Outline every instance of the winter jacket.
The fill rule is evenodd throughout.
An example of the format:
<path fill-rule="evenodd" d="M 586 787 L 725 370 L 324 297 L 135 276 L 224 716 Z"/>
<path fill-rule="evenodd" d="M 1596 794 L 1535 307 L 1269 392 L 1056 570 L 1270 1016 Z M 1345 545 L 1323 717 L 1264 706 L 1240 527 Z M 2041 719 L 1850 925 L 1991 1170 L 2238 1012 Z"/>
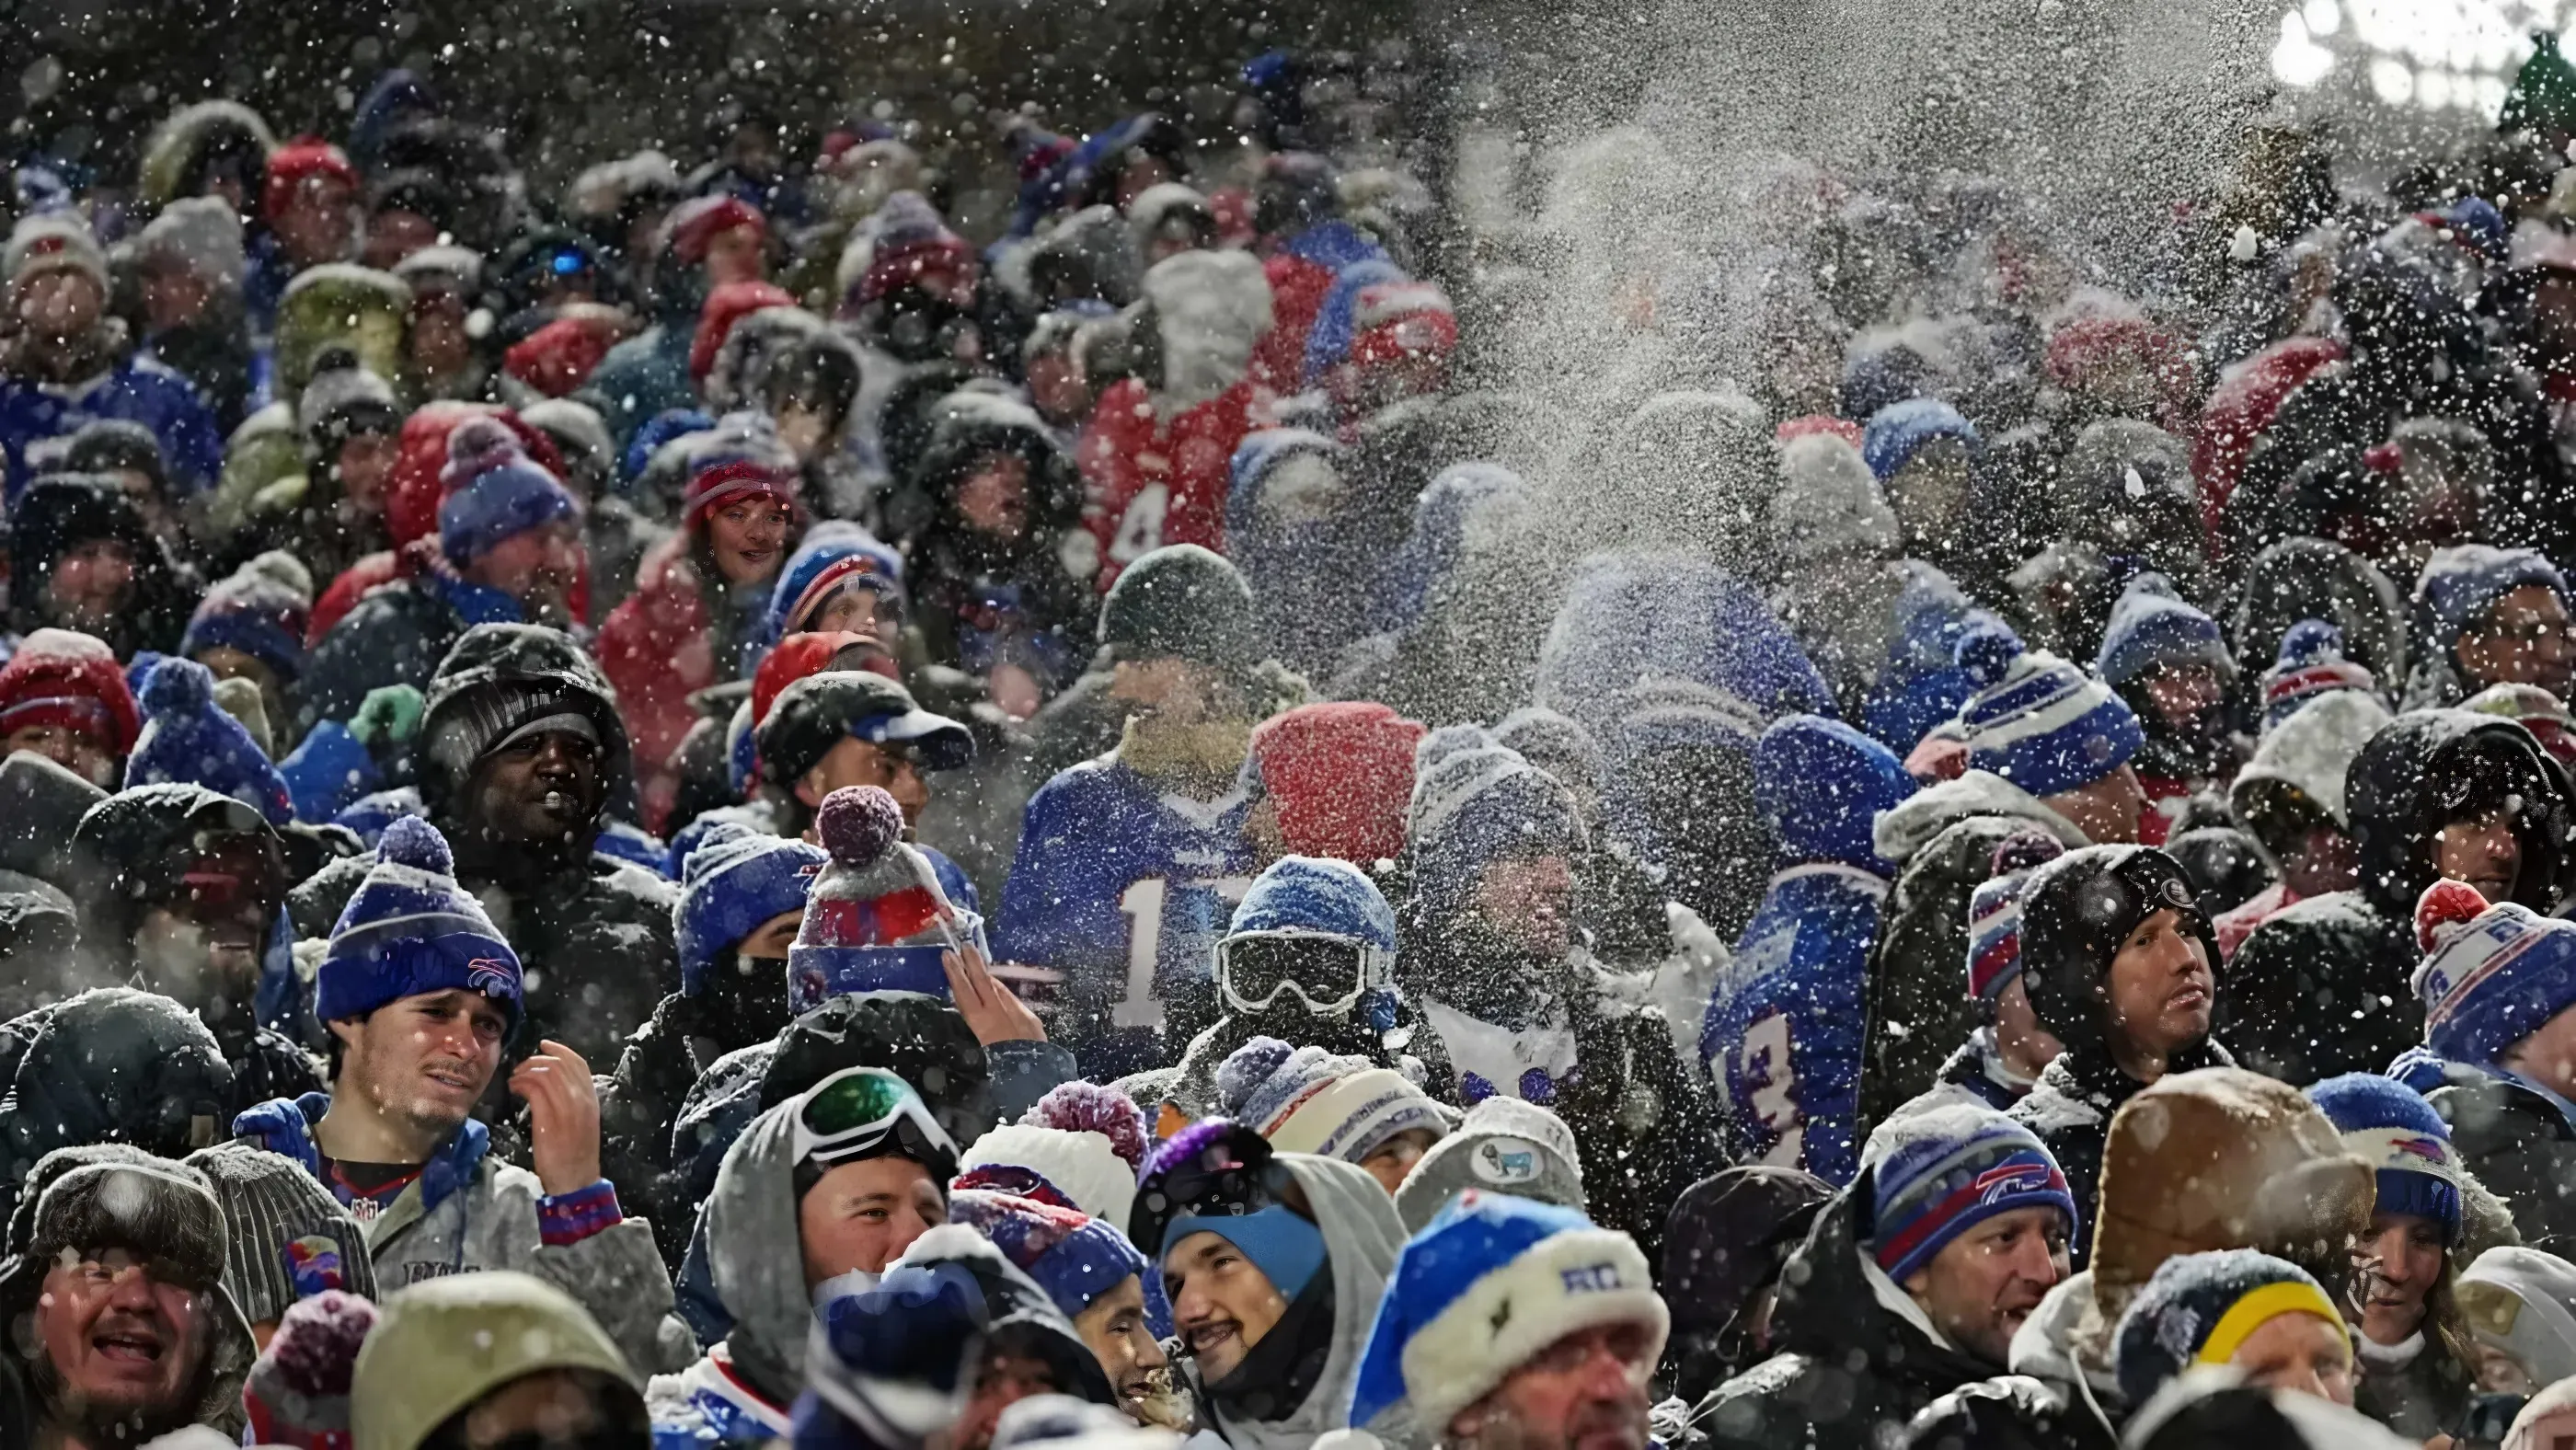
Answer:
<path fill-rule="evenodd" d="M 1967 991 L 1967 911 L 1970 895 L 1989 875 L 1994 847 L 2013 833 L 2037 828 L 2072 849 L 2087 844 L 2077 827 L 2001 776 L 1975 769 L 1921 791 L 1880 816 L 1874 827 L 1876 853 L 1902 868 L 1881 916 L 1879 934 L 1870 951 L 1857 1135 L 1862 1140 L 1899 1105 L 1930 1088 L 1941 1073 L 1945 1053 L 1981 1025 Z"/>
<path fill-rule="evenodd" d="M 2078 1272 L 2054 1287 L 2016 1333 L 2009 1349 L 2011 1373 L 1966 1384 L 1937 1400 L 1916 1417 L 1901 1443 L 1909 1450 L 2113 1450 L 2119 1443 L 2118 1428 L 2130 1411 L 2107 1367 L 2089 1369 L 2079 1360 L 2073 1339 L 2093 1307 L 2092 1275 Z"/>
<path fill-rule="evenodd" d="M 1858 1168 L 1856 1125 L 1863 1041 L 1867 963 L 1894 870 L 1873 848 L 1873 820 L 1913 793 L 1914 783 L 1890 751 L 1849 727 L 1811 717 L 1792 717 L 1764 733 L 1755 755 L 1757 794 L 1787 864 L 1773 876 L 1763 903 L 1734 948 L 1726 987 L 1708 1003 L 1698 1041 L 1699 1062 L 1719 1094 L 1738 1158 L 1804 1169 L 1840 1187 Z"/>
<path fill-rule="evenodd" d="M 1327 293 L 1344 270 L 1362 262 L 1387 260 L 1383 249 L 1355 226 L 1338 218 L 1318 222 L 1282 239 L 1263 265 L 1273 298 L 1273 323 L 1254 354 L 1254 371 L 1270 387 L 1285 394 L 1301 387 L 1307 344 Z"/>
<path fill-rule="evenodd" d="M 759 1444 L 787 1432 L 788 1412 L 805 1383 L 805 1353 L 814 1310 L 805 1279 L 794 1171 L 795 1104 L 788 1100 L 762 1111 L 726 1153 L 700 1218 L 715 1292 L 732 1324 L 723 1338 L 679 1376 L 655 1376 L 647 1390 L 658 1442 L 685 1430 L 716 1444 Z"/>
<path fill-rule="evenodd" d="M 2419 1090 L 2452 1127 L 2453 1142 L 2468 1173 L 2509 1206 L 2523 1245 L 2565 1256 L 2576 1250 L 2576 1113 L 2547 1091 L 2520 1078 L 2470 1064 L 2442 1062 L 2418 1051 L 2400 1059 L 2389 1072 Z"/>
<path fill-rule="evenodd" d="M 627 1038 L 601 1094 L 604 1173 L 618 1185 L 620 1197 L 656 1222 L 666 1259 L 678 1260 L 696 1216 L 696 1203 L 670 1181 L 672 1132 L 692 1091 L 716 1062 L 730 1052 L 770 1042 L 788 1023 L 784 962 L 769 962 L 772 971 L 760 985 L 766 1002 L 756 1004 L 751 995 L 710 988 L 695 997 L 674 993 L 664 998 L 648 1021 Z"/>
<path fill-rule="evenodd" d="M 2069 1245 L 2074 1267 L 2085 1268 L 2090 1258 L 2104 1150 L 2112 1119 L 2122 1105 L 2146 1087 L 2114 1064 L 2107 1046 L 2098 1040 L 2070 1046 L 2044 1070 L 2033 1090 L 2008 1112 L 2040 1138 L 2063 1170 L 2080 1212 L 2079 1231 Z M 2235 1066 L 2229 1051 L 2212 1039 L 2175 1053 L 2168 1062 L 2168 1075 L 2209 1067 Z"/>
<path fill-rule="evenodd" d="M 1096 637 L 1095 548 L 1083 529 L 1084 485 L 1072 458 L 1033 412 L 1012 400 L 960 392 L 944 403 L 905 484 L 920 519 L 900 537 L 915 617 L 932 663 L 957 667 L 981 679 L 1002 663 L 1025 669 L 1050 695 L 1069 685 L 1089 661 Z M 957 490 L 993 456 L 1017 458 L 1027 469 L 1025 528 L 1016 539 L 1002 540 L 973 528 L 957 512 Z"/>
<path fill-rule="evenodd" d="M 0 451 L 6 458 L 8 496 L 13 502 L 35 476 L 47 471 L 46 444 L 65 439 L 89 422 L 110 418 L 138 423 L 150 429 L 160 444 L 175 491 L 183 496 L 211 486 L 223 463 L 223 437 L 203 399 L 181 373 L 148 356 L 138 355 L 114 364 L 92 377 L 66 387 L 22 377 L 0 377 Z"/>
<path fill-rule="evenodd" d="M 697 400 L 688 366 L 697 321 L 694 307 L 674 316 L 668 311 L 647 330 L 612 347 L 581 388 L 579 396 L 594 403 L 621 451 L 640 427 L 669 410 L 693 407 Z"/>
<path fill-rule="evenodd" d="M 1772 1319 L 1776 1356 L 1719 1387 L 1694 1413 L 1694 1424 L 1717 1450 L 1770 1450 L 1791 1445 L 1820 1450 L 1874 1450 L 1891 1443 L 1916 1414 L 1953 1388 L 1991 1374 L 1995 1367 L 1946 1342 L 1919 1306 L 1882 1272 L 1860 1242 L 1857 1219 L 1868 1211 L 1866 1183 L 1845 1190 L 1826 1205 L 1781 1275 Z"/>
<path fill-rule="evenodd" d="M 366 595 L 315 643 L 300 683 L 298 737 L 323 720 L 350 721 L 369 691 L 394 683 L 426 688 L 439 663 L 466 629 L 478 623 L 517 623 L 523 618 L 517 602 L 501 592 L 465 580 L 405 553 L 411 574 Z"/>
<path fill-rule="evenodd" d="M 1222 553 L 1226 547 L 1224 523 L 1231 459 L 1246 436 L 1259 426 L 1269 398 L 1260 385 L 1248 376 L 1217 396 L 1164 419 L 1144 382 L 1125 378 L 1103 392 L 1076 448 L 1086 496 L 1082 522 L 1096 548 L 1095 586 L 1103 595 L 1128 564 L 1165 544 L 1195 543 Z"/>
<path fill-rule="evenodd" d="M 604 1182 L 557 1199 L 546 1197 L 535 1173 L 491 1156 L 488 1128 L 468 1119 L 395 1199 L 363 1226 L 379 1283 L 389 1295 L 400 1287 L 447 1275 L 489 1269 L 522 1270 L 552 1283 L 585 1307 L 633 1365 L 651 1367 L 676 1362 L 676 1340 L 666 1344 L 662 1323 L 672 1306 L 670 1278 L 657 1253 L 649 1223 L 617 1216 L 614 1195 Z M 239 1141 L 293 1158 L 321 1181 L 322 1161 L 311 1131 L 331 1106 L 329 1096 L 315 1092 L 295 1100 L 277 1099 L 242 1114 L 231 1126 Z"/>
<path fill-rule="evenodd" d="M 2569 813 L 2560 773 L 2518 722 L 2457 710 L 2406 713 L 2374 734 L 2348 769 L 2345 805 L 2361 864 L 2357 888 L 2304 900 L 2255 929 L 2220 975 L 2215 1030 L 2255 1069 L 2297 1085 L 2352 1071 L 2376 1072 L 2422 1040 L 2423 1013 L 2409 982 L 2420 959 L 2412 923 L 2416 899 L 2436 877 L 2431 855 L 2440 791 L 2483 757 L 2525 778 L 2528 807 L 2515 827 L 2524 849 L 2516 899 L 2545 915 L 2554 907 Z"/>
<path fill-rule="evenodd" d="M 1355 1165 L 1312 1155 L 1283 1153 L 1274 1156 L 1304 1194 L 1325 1244 L 1332 1314 L 1331 1347 L 1323 1368 L 1303 1400 L 1290 1414 L 1274 1420 L 1252 1420 L 1228 1415 L 1223 1396 L 1211 1395 L 1194 1359 L 1179 1360 L 1179 1371 L 1199 1400 L 1206 1423 L 1233 1450 L 1307 1450 L 1317 1436 L 1346 1426 L 1353 1382 L 1405 1233 L 1383 1188 Z"/>
<path fill-rule="evenodd" d="M 2034 1088 L 2037 1081 L 2017 1082 L 2003 1061 L 1991 1026 L 1981 1026 L 1942 1064 L 1933 1091 L 1942 1100 L 1972 1101 L 1999 1111 L 2008 1111 Z M 1918 1097 L 1916 1104 L 1929 1105 Z"/>
<path fill-rule="evenodd" d="M 1726 1162 L 1718 1116 L 1707 1087 L 1685 1062 L 1665 1008 L 1653 1002 L 1649 976 L 1615 970 L 1578 947 L 1561 961 L 1545 963 L 1471 945 L 1457 934 L 1405 916 L 1397 956 L 1411 993 L 1447 1052 L 1454 1080 L 1438 1085 L 1434 1095 L 1468 1105 L 1496 1093 L 1543 1103 L 1570 1121 L 1595 1126 L 1577 1138 L 1590 1215 L 1597 1223 L 1629 1232 L 1652 1262 L 1659 1262 L 1669 1208 L 1683 1190 Z"/>
<path fill-rule="evenodd" d="M 666 538 L 643 557 L 634 591 L 609 614 L 594 647 L 599 666 L 613 684 L 637 765 L 646 825 L 661 830 L 676 788 L 668 763 L 698 717 L 689 697 L 699 690 L 734 677 L 743 638 L 757 627 L 757 614 L 768 602 L 767 582 L 739 589 L 709 588 L 688 532 Z"/>
<path fill-rule="evenodd" d="M 2425 1441 L 2452 1432 L 2478 1388 L 2472 1367 L 2465 1367 L 2449 1352 L 2439 1337 L 2421 1330 L 2404 1345 L 2383 1347 L 2356 1333 L 2355 1409 L 2413 1441 Z"/>

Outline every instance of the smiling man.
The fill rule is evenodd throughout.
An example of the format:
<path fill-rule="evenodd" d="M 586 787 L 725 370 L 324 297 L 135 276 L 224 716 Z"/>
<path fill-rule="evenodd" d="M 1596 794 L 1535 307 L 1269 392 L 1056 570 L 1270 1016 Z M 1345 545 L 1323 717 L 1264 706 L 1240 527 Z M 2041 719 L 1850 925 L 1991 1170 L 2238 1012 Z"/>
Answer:
<path fill-rule="evenodd" d="M 1187 1356 L 1181 1369 L 1200 1398 L 1208 1426 L 1237 1446 L 1299 1444 L 1346 1424 L 1359 1356 L 1404 1235 L 1389 1196 L 1365 1170 L 1340 1159 L 1276 1152 L 1251 1128 L 1212 1118 L 1184 1130 L 1159 1149 L 1139 1184 L 1130 1238 L 1155 1258 Z"/>
<path fill-rule="evenodd" d="M 6 1277 L 0 1277 L 0 1321 L 26 1370 L 38 1417 L 34 1443 L 46 1450 L 105 1450 L 138 1444 L 183 1426 L 206 1423 L 226 1432 L 238 1428 L 240 1388 L 255 1353 L 249 1326 L 220 1285 L 226 1250 L 223 1212 L 197 1171 L 119 1145 L 60 1149 L 37 1164 L 25 1191 L 34 1211 L 18 1214 Z"/>
<path fill-rule="evenodd" d="M 672 1301 L 669 1278 L 646 1221 L 626 1219 L 600 1167 L 600 1114 L 588 1064 L 563 1043 L 545 1040 L 509 1074 L 508 1090 L 529 1106 L 531 1169 L 497 1160 L 487 1128 L 469 1115 L 502 1068 L 506 1045 L 521 1023 L 521 963 L 475 899 L 458 887 L 446 841 L 426 822 L 404 817 L 384 832 L 377 862 L 341 914 L 316 977 L 314 1012 L 331 1034 L 330 1092 L 262 1104 L 233 1125 L 250 1142 L 298 1160 L 367 1227 L 377 1279 L 388 1291 L 429 1278 L 484 1269 L 523 1269 L 556 1284 L 584 1304 L 635 1364 L 666 1363 L 657 1334 Z"/>

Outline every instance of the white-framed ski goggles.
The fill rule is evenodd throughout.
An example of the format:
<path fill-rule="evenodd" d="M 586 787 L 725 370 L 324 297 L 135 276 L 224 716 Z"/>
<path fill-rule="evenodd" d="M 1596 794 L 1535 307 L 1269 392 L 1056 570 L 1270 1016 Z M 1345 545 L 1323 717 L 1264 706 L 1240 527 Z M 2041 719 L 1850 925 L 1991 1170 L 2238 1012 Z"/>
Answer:
<path fill-rule="evenodd" d="M 1221 938 L 1214 946 L 1215 973 L 1222 997 L 1232 1010 L 1252 1012 L 1267 1010 L 1282 993 L 1293 993 L 1312 1014 L 1348 1013 L 1366 992 L 1391 981 L 1395 952 L 1350 938 L 1311 931 L 1279 930 L 1246 932 Z"/>

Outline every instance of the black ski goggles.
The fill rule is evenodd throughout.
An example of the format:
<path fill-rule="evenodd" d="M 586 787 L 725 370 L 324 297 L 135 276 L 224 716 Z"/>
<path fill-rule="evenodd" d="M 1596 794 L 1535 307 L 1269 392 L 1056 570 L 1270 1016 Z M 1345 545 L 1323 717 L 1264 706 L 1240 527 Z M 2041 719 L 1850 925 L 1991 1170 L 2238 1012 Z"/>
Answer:
<path fill-rule="evenodd" d="M 1214 947 L 1215 973 L 1221 994 L 1231 1010 L 1250 1012 L 1267 1011 L 1282 993 L 1293 993 L 1312 1014 L 1348 1013 L 1366 992 L 1391 981 L 1394 952 L 1346 937 L 1299 931 L 1253 931 L 1221 938 Z"/>

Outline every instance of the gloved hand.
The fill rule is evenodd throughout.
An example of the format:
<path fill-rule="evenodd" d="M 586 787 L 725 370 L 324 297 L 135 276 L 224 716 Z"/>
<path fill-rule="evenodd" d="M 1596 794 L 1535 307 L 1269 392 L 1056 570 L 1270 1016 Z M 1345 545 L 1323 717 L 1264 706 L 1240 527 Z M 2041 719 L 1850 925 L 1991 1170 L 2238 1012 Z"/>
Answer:
<path fill-rule="evenodd" d="M 372 750 L 380 746 L 395 747 L 407 745 L 418 730 L 425 710 L 425 697 L 419 689 L 406 683 L 376 688 L 367 694 L 348 726 L 352 736 Z"/>

